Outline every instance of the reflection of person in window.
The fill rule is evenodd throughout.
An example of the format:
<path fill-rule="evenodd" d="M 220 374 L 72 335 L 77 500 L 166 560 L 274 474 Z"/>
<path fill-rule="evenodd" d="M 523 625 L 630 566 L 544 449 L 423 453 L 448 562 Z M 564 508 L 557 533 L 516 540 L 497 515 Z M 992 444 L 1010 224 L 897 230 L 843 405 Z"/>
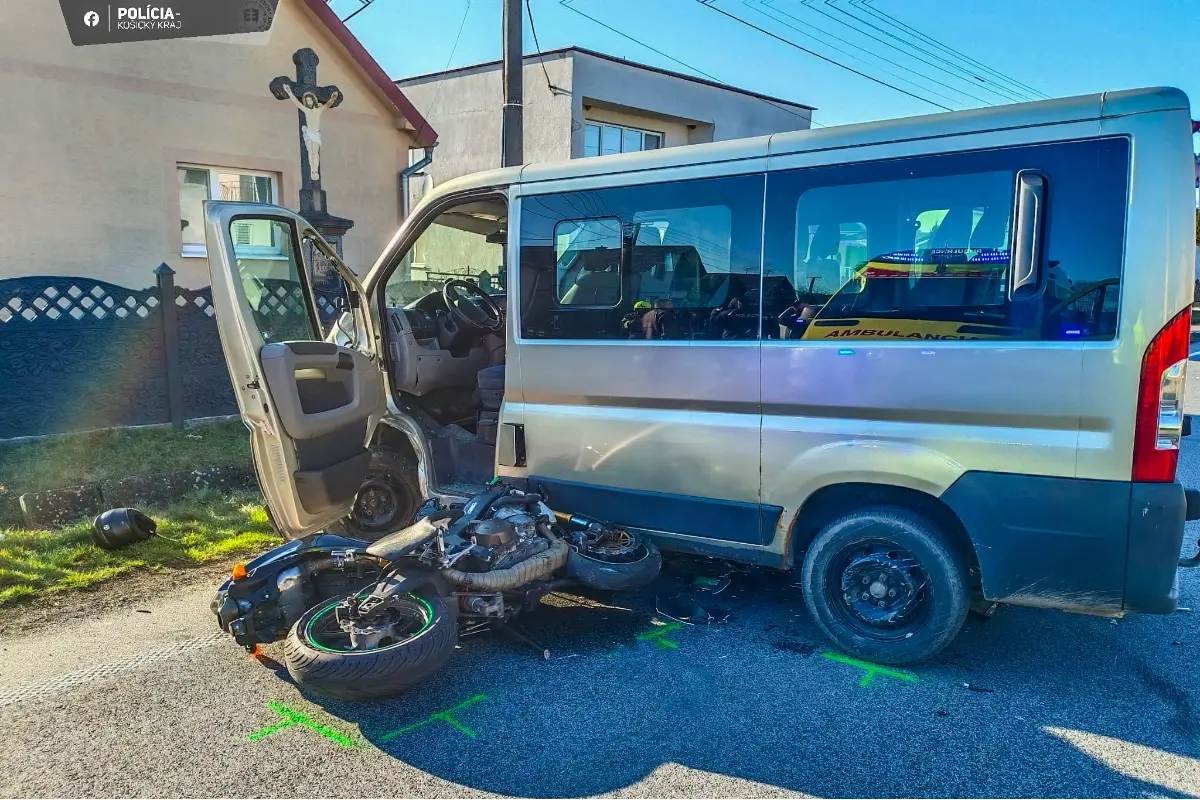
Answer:
<path fill-rule="evenodd" d="M 804 302 L 796 302 L 783 311 L 777 318 L 780 328 L 781 338 L 788 339 L 797 339 L 802 338 L 804 332 L 810 322 L 815 315 L 816 307 Z"/>
<path fill-rule="evenodd" d="M 640 300 L 634 303 L 633 311 L 623 316 L 621 324 L 624 331 L 626 331 L 627 338 L 634 339 L 645 338 L 645 333 L 643 320 L 645 316 L 651 309 L 651 304 L 645 300 Z"/>
<path fill-rule="evenodd" d="M 681 338 L 679 321 L 674 308 L 673 299 L 667 298 L 656 302 L 654 309 L 646 312 L 642 319 L 644 338 L 649 339 L 674 339 Z"/>
<path fill-rule="evenodd" d="M 731 278 L 727 299 L 710 313 L 710 327 L 722 339 L 752 339 L 757 337 L 757 299 L 750 296 L 743 282 L 736 278 Z"/>

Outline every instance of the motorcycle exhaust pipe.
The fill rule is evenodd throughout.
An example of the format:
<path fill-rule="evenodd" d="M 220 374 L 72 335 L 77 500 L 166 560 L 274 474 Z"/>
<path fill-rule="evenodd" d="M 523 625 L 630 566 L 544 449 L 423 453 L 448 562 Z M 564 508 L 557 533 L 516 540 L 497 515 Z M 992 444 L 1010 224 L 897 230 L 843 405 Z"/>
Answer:
<path fill-rule="evenodd" d="M 498 592 L 514 589 L 549 575 L 565 565 L 570 551 L 569 545 L 550 531 L 548 525 L 539 525 L 539 531 L 552 542 L 549 549 L 529 559 L 506 569 L 482 573 L 470 573 L 448 568 L 439 573 L 451 581 L 470 590 L 490 592 Z"/>

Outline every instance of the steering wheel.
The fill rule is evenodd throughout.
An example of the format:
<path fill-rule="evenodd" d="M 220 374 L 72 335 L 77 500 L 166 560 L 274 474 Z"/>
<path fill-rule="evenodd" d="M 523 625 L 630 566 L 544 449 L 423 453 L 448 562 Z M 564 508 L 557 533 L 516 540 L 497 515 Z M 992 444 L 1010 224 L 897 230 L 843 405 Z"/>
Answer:
<path fill-rule="evenodd" d="M 442 293 L 444 302 L 449 313 L 459 324 L 484 333 L 498 333 L 504 328 L 504 317 L 503 312 L 495 300 L 477 285 L 461 279 L 447 279 L 443 286 Z"/>

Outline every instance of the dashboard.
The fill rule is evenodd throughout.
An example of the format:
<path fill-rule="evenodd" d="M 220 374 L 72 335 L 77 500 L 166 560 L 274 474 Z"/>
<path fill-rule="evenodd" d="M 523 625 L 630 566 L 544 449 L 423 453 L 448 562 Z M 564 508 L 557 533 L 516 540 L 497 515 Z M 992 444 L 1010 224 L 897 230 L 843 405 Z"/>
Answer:
<path fill-rule="evenodd" d="M 462 325 L 448 312 L 440 293 L 432 293 L 403 308 L 387 307 L 386 314 L 387 345 L 393 384 L 399 391 L 420 396 L 436 390 L 456 387 L 473 388 L 479 370 L 490 365 L 491 353 L 498 348 L 503 348 L 504 336 L 484 333 Z M 495 295 L 496 302 L 504 309 L 505 297 Z"/>
<path fill-rule="evenodd" d="M 399 332 L 403 332 L 403 323 L 398 319 L 402 317 L 408 323 L 408 327 L 415 339 L 420 340 L 436 339 L 438 335 L 438 325 L 439 313 L 418 308 L 411 308 L 407 309 L 389 309 L 389 317 L 395 319 L 397 323 L 392 329 Z M 446 316 L 447 312 L 442 310 L 439 316 Z"/>

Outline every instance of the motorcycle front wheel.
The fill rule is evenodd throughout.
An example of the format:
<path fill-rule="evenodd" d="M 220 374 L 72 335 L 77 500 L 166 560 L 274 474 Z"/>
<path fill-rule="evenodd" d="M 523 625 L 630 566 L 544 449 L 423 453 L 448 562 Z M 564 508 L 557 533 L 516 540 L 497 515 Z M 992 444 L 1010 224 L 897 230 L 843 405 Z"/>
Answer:
<path fill-rule="evenodd" d="M 398 693 L 420 682 L 442 666 L 453 652 L 457 636 L 457 623 L 444 598 L 431 591 L 427 594 L 411 594 L 392 603 L 386 615 L 371 621 L 364 638 L 370 639 L 370 646 L 355 648 L 348 633 L 342 630 L 336 618 L 336 609 L 345 598 L 330 599 L 305 612 L 291 630 L 285 644 L 285 662 L 289 673 L 298 685 L 328 696 L 350 700 L 374 699 Z"/>

